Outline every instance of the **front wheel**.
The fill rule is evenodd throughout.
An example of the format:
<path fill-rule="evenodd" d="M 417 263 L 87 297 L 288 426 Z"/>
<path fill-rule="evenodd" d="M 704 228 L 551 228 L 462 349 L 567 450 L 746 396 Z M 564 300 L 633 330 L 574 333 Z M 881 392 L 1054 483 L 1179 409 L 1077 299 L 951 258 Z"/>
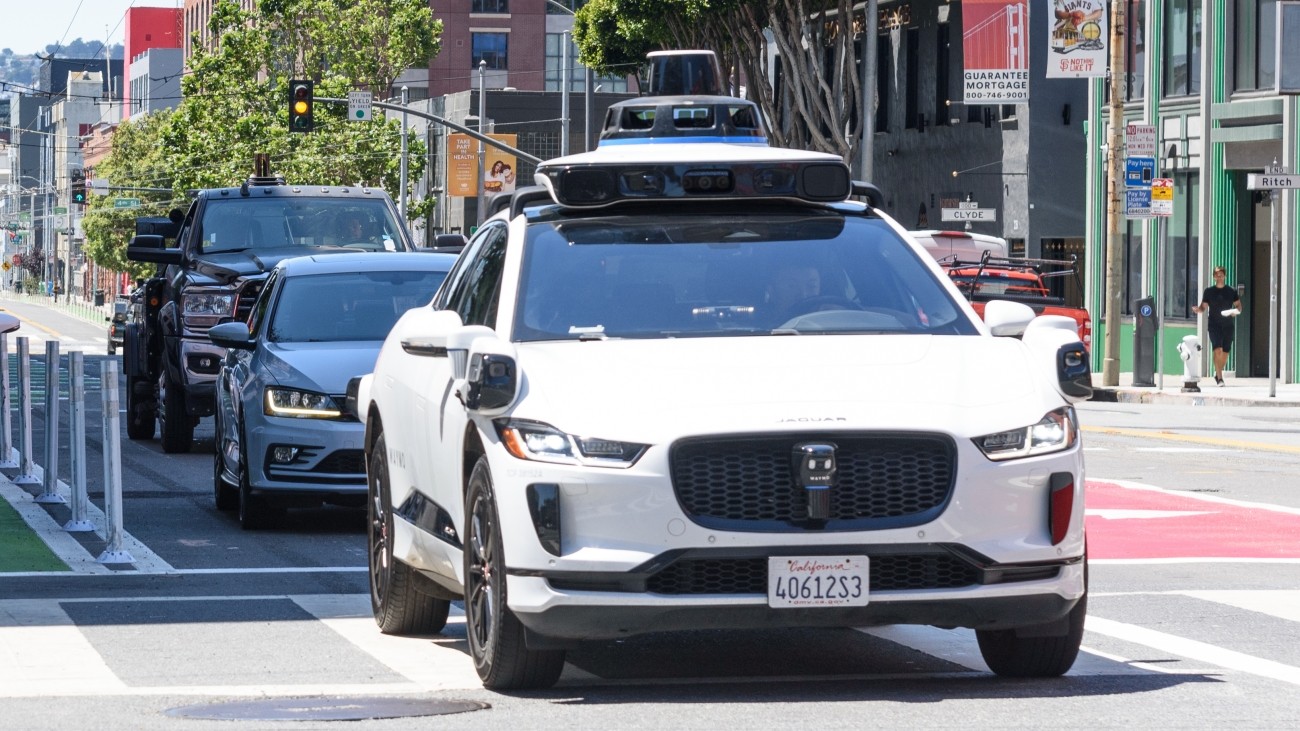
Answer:
<path fill-rule="evenodd" d="M 450 608 L 450 601 L 425 595 L 418 590 L 419 577 L 415 569 L 395 559 L 393 553 L 393 521 L 390 483 L 386 458 L 386 440 L 381 431 L 370 453 L 368 475 L 368 546 L 370 591 L 373 615 L 382 633 L 395 635 L 436 634 L 445 627 Z"/>
<path fill-rule="evenodd" d="M 163 451 L 167 453 L 186 453 L 190 451 L 193 442 L 194 422 L 186 411 L 183 388 L 170 380 L 165 371 L 159 378 L 159 391 L 161 426 L 161 440 Z"/>
<path fill-rule="evenodd" d="M 1087 589 L 1066 618 L 1067 630 L 1065 634 L 1049 635 L 1040 633 L 1047 630 L 1047 626 L 1002 630 L 976 630 L 977 640 L 983 658 L 993 672 L 1006 677 L 1035 678 L 1061 676 L 1074 665 L 1082 641 L 1087 608 Z"/>
<path fill-rule="evenodd" d="M 466 500 L 467 511 L 464 557 L 466 630 L 471 655 L 478 673 L 485 687 L 496 690 L 549 688 L 557 681 L 563 669 L 565 654 L 563 650 L 530 651 L 525 643 L 523 626 L 508 607 L 504 552 L 491 475 L 486 458 L 480 457 L 471 474 Z"/>

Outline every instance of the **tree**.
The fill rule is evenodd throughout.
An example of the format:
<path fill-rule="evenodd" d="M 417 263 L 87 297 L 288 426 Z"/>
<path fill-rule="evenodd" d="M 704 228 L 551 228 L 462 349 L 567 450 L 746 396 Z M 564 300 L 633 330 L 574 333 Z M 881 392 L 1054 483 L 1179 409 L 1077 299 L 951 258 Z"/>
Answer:
<path fill-rule="evenodd" d="M 426 66 L 437 50 L 442 24 L 433 18 L 427 0 L 261 0 L 252 11 L 242 10 L 234 0 L 217 0 L 209 24 L 212 48 L 196 47 L 182 83 L 182 100 L 175 110 L 138 125 L 123 124 L 108 159 L 100 166 L 113 186 L 170 187 L 176 200 L 184 201 L 186 190 L 237 185 L 250 175 L 255 153 L 269 153 L 273 171 L 296 184 L 329 185 L 347 184 L 380 187 L 398 196 L 401 138 L 399 121 L 378 119 L 367 123 L 346 122 L 344 105 L 317 103 L 315 111 L 316 130 L 308 135 L 288 132 L 288 81 L 293 78 L 313 78 L 317 97 L 344 98 L 349 90 L 361 88 L 386 93 L 402 68 Z M 97 263 L 120 270 L 125 268 L 124 247 L 131 232 L 125 215 L 102 204 L 93 206 L 86 216 L 87 249 Z M 414 137 L 408 142 L 410 180 L 419 180 L 427 157 L 422 141 Z M 408 205 L 408 216 L 426 215 L 435 202 L 429 198 Z"/>
<path fill-rule="evenodd" d="M 576 14 L 574 32 L 580 62 L 602 74 L 627 73 L 628 64 L 643 64 L 646 51 L 670 48 L 701 48 L 715 51 L 726 71 L 743 77 L 747 97 L 759 104 L 770 125 L 773 145 L 830 152 L 851 159 L 861 134 L 861 86 L 858 74 L 855 23 L 844 24 L 840 19 L 855 18 L 852 0 L 593 0 Z M 769 31 L 781 61 L 781 87 L 774 89 L 775 70 L 769 64 L 765 31 Z"/>

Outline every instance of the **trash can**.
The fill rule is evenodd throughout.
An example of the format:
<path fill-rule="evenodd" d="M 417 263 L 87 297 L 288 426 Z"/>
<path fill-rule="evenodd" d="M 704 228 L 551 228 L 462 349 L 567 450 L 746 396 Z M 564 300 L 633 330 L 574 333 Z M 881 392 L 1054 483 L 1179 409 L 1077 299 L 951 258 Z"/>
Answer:
<path fill-rule="evenodd" d="M 93 300 L 94 306 L 99 307 L 104 305 L 105 299 L 105 292 L 101 289 L 96 289 L 93 293 Z"/>
<path fill-rule="evenodd" d="M 1147 297 L 1135 301 L 1135 312 L 1133 385 L 1150 387 L 1154 386 L 1156 344 L 1158 321 L 1155 311 L 1155 298 Z"/>

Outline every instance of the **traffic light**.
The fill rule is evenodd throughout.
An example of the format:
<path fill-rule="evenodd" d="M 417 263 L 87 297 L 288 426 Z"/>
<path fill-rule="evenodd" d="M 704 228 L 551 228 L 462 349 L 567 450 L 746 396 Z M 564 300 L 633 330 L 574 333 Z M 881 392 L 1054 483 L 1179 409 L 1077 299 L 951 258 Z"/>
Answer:
<path fill-rule="evenodd" d="M 314 129 L 313 111 L 314 99 L 313 82 L 309 80 L 291 80 L 289 86 L 289 128 L 291 132 L 310 132 Z"/>
<path fill-rule="evenodd" d="M 85 205 L 87 198 L 87 192 L 84 172 L 80 171 L 72 171 L 70 179 L 70 191 L 71 203 L 75 205 Z"/>

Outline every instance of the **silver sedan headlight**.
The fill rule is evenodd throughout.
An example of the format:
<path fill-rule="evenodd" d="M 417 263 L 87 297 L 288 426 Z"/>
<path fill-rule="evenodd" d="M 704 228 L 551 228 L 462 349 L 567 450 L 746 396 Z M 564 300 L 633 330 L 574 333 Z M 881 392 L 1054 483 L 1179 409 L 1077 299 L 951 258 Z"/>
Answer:
<path fill-rule="evenodd" d="M 544 423 L 517 419 L 501 419 L 494 422 L 503 444 L 510 453 L 518 459 L 565 464 L 624 468 L 632 466 L 646 450 L 648 445 L 570 435 Z"/>
<path fill-rule="evenodd" d="M 1078 432 L 1076 415 L 1073 407 L 1063 407 L 1047 414 L 1037 423 L 1029 426 L 986 435 L 973 440 L 988 459 L 998 461 L 1034 456 L 1066 450 L 1076 443 Z"/>
<path fill-rule="evenodd" d="M 332 396 L 302 390 L 276 387 L 265 388 L 264 415 L 295 418 L 336 419 L 341 417 L 343 413 Z"/>

